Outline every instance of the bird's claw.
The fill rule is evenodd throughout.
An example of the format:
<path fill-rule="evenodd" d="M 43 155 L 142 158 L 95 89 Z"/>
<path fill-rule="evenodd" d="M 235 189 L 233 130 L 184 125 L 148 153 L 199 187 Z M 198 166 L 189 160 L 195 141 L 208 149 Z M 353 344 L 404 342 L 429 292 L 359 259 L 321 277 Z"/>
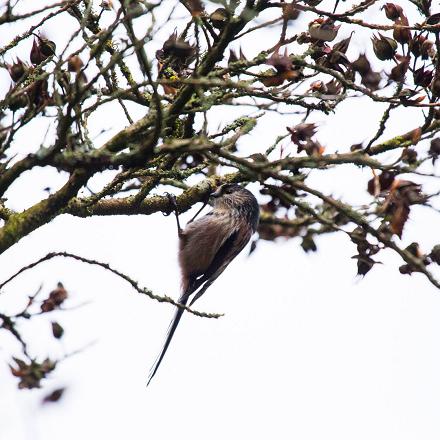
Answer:
<path fill-rule="evenodd" d="M 171 193 L 165 192 L 164 194 L 168 199 L 173 208 L 174 209 L 167 213 L 164 212 L 163 215 L 165 216 L 169 216 L 173 211 L 178 212 L 177 201 L 175 195 Z"/>

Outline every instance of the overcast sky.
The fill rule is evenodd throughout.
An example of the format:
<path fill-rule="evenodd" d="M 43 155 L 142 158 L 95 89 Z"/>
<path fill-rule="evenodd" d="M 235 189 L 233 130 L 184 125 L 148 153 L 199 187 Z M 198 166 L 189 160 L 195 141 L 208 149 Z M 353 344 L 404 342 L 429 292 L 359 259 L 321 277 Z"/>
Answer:
<path fill-rule="evenodd" d="M 261 242 L 250 258 L 246 249 L 197 303 L 197 310 L 226 313 L 222 319 L 211 320 L 185 315 L 164 361 L 149 388 L 145 388 L 149 369 L 158 354 L 174 309 L 141 296 L 121 280 L 103 270 L 67 260 L 53 260 L 17 278 L 0 298 L 0 310 L 13 313 L 42 284 L 47 293 L 61 280 L 71 295 L 65 305 L 73 310 L 51 314 L 66 330 L 61 342 L 51 339 L 50 320 L 44 317 L 20 327 L 35 354 L 58 358 L 89 345 L 88 349 L 62 362 L 41 390 L 19 391 L 7 365 L 12 353 L 19 354 L 18 346 L 5 334 L 0 341 L 0 438 L 18 440 L 71 440 L 81 438 L 182 439 L 266 438 L 311 440 L 438 439 L 440 435 L 440 294 L 422 275 L 403 276 L 398 273 L 399 260 L 387 251 L 379 256 L 381 262 L 363 279 L 356 277 L 355 246 L 339 233 L 317 239 L 318 253 L 304 254 L 298 240 Z M 22 266 L 52 251 L 64 250 L 109 263 L 157 293 L 179 297 L 179 273 L 176 260 L 177 240 L 174 217 L 152 216 L 116 217 L 81 219 L 63 215 L 33 233 L 0 256 L 1 281 Z M 372 138 L 384 108 L 364 98 L 345 101 L 330 119 L 316 113 L 310 120 L 321 123 L 318 138 L 329 152 L 346 150 L 353 143 Z M 329 172 L 312 173 L 310 183 L 335 197 L 360 204 L 371 200 L 365 189 L 371 173 L 347 167 Z M 21 209 L 44 197 L 44 187 L 61 185 L 66 176 L 37 169 L 26 174 L 7 194 L 12 208 Z M 287 126 L 300 122 L 300 116 L 269 115 L 240 145 L 244 155 L 265 149 Z M 402 246 L 417 240 L 426 252 L 437 240 L 431 233 L 438 230 L 439 215 L 426 208 L 416 206 L 405 229 Z M 91 133 L 97 136 L 102 129 L 109 130 L 95 139 L 98 146 L 121 127 L 121 115 L 115 108 L 90 123 Z M 414 127 L 422 115 L 407 109 L 394 113 L 384 139 Z M 27 153 L 44 131 L 35 123 L 23 132 L 21 154 Z M 66 17 L 58 29 L 48 26 L 47 34 L 61 43 L 73 28 L 73 21 Z M 229 107 L 211 116 L 211 127 L 231 122 L 241 110 Z M 58 404 L 40 406 L 41 397 L 58 386 L 66 386 L 66 394 Z M 356 28 L 349 59 L 370 44 L 365 34 Z M 17 23 L 8 29 L 0 29 L 0 40 L 5 42 L 23 30 Z M 250 57 L 260 49 L 250 40 L 243 50 Z M 437 179 L 422 181 L 425 190 L 439 187 Z M 175 21 L 158 38 L 164 38 L 182 22 Z M 130 105 L 130 111 L 136 120 L 144 111 Z M 0 80 L 3 89 L 9 87 L 3 71 Z M 342 26 L 339 36 L 342 40 L 350 31 Z M 26 54 L 31 40 L 19 48 Z M 248 187 L 257 195 L 258 184 Z M 99 178 L 90 184 L 99 187 Z M 277 38 L 270 31 L 267 38 Z"/>

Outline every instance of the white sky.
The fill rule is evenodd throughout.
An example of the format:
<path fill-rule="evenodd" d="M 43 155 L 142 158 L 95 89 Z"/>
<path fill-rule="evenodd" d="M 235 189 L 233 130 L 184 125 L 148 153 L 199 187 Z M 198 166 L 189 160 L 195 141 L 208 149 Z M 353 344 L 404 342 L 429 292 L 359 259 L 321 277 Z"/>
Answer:
<path fill-rule="evenodd" d="M 9 337 L 2 337 L 0 351 L 0 439 L 37 440 L 92 438 L 168 439 L 178 436 L 183 439 L 266 438 L 311 440 L 416 439 L 439 439 L 440 383 L 440 293 L 418 274 L 404 277 L 397 272 L 400 261 L 389 252 L 379 256 L 381 262 L 362 280 L 356 279 L 355 246 L 340 234 L 318 238 L 318 253 L 305 255 L 296 240 L 261 243 L 249 259 L 244 251 L 197 304 L 197 310 L 226 313 L 220 320 L 209 320 L 187 315 L 183 319 L 165 359 L 149 388 L 145 387 L 148 371 L 162 344 L 173 309 L 138 295 L 126 283 L 101 269 L 66 260 L 53 260 L 18 278 L 0 298 L 0 309 L 13 313 L 42 282 L 47 293 L 61 280 L 71 294 L 66 304 L 74 310 L 53 313 L 49 317 L 60 322 L 67 331 L 61 342 L 50 337 L 50 319 L 35 320 L 20 327 L 35 354 L 58 357 L 94 342 L 86 351 L 64 361 L 44 384 L 44 390 L 18 391 L 7 365 L 12 353 L 19 354 L 18 347 Z M 85 219 L 62 216 L 31 234 L 0 257 L 1 280 L 19 268 L 53 250 L 65 250 L 109 263 L 158 293 L 178 296 L 179 277 L 176 259 L 177 239 L 173 217 L 153 216 L 113 217 Z M 318 138 L 330 151 L 347 150 L 348 146 L 374 135 L 383 108 L 364 99 L 346 101 L 330 119 L 318 114 L 311 119 L 322 123 Z M 365 190 L 370 173 L 345 167 L 336 171 L 312 173 L 310 182 L 336 197 L 362 204 L 371 200 Z M 36 169 L 7 193 L 16 208 L 35 202 L 48 184 L 61 184 L 64 176 Z M 439 216 L 426 208 L 413 209 L 401 244 L 405 246 L 416 239 L 427 252 L 435 241 Z M 241 144 L 244 154 L 266 148 L 287 126 L 299 122 L 299 116 L 270 116 Z M 386 138 L 414 127 L 420 114 L 406 110 L 392 118 Z M 118 129 L 122 117 L 115 109 L 90 124 L 92 134 L 104 128 Z M 40 406 L 41 397 L 57 386 L 67 386 L 66 394 L 59 404 Z M 227 108 L 210 121 L 213 127 L 230 122 L 239 110 Z M 350 60 L 370 41 L 356 28 Z M 31 126 L 23 136 L 23 150 L 27 152 L 41 131 Z M 423 188 L 438 188 L 437 179 L 431 179 Z M 260 47 L 243 47 L 251 57 Z M 98 144 L 111 135 L 112 131 L 97 139 Z M 50 26 L 48 36 L 60 35 Z M 143 114 L 130 107 L 136 118 Z"/>

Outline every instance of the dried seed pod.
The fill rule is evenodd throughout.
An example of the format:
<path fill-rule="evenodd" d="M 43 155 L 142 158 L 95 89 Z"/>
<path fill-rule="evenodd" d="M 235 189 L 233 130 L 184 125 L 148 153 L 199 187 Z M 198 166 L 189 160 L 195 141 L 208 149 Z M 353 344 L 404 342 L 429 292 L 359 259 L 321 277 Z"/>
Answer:
<path fill-rule="evenodd" d="M 21 108 L 25 108 L 28 103 L 28 99 L 26 95 L 22 93 L 14 97 L 11 97 L 9 101 L 8 109 L 14 112 L 20 109 Z"/>
<path fill-rule="evenodd" d="M 429 255 L 432 261 L 439 265 L 440 265 L 440 245 L 435 245 L 432 249 L 430 254 Z"/>
<path fill-rule="evenodd" d="M 440 75 L 435 74 L 434 78 L 431 85 L 431 89 L 434 95 L 436 96 L 440 96 Z"/>
<path fill-rule="evenodd" d="M 409 44 L 409 48 L 412 54 L 417 58 L 421 55 L 421 51 L 422 45 L 427 39 L 427 38 L 420 34 L 416 34 L 411 40 Z"/>
<path fill-rule="evenodd" d="M 417 162 L 417 151 L 411 148 L 405 148 L 402 152 L 401 157 L 402 161 L 410 165 L 415 165 Z"/>
<path fill-rule="evenodd" d="M 286 20 L 296 20 L 299 16 L 301 11 L 297 9 L 293 3 L 288 3 L 290 4 L 283 4 L 282 6 L 283 18 Z"/>
<path fill-rule="evenodd" d="M 310 36 L 315 40 L 324 41 L 333 41 L 336 37 L 338 33 L 340 26 L 335 25 L 333 20 L 329 19 L 318 18 L 310 23 L 308 28 Z"/>
<path fill-rule="evenodd" d="M 433 78 L 433 71 L 427 70 L 426 71 L 424 66 L 413 72 L 414 83 L 419 86 L 424 87 L 424 88 L 429 86 L 430 85 Z"/>
<path fill-rule="evenodd" d="M 411 40 L 412 38 L 411 31 L 408 29 L 399 26 L 409 26 L 408 19 L 404 16 L 395 21 L 395 26 L 393 32 L 393 38 L 398 42 L 401 44 L 408 44 Z"/>
<path fill-rule="evenodd" d="M 378 59 L 383 61 L 393 59 L 397 49 L 397 42 L 391 38 L 385 36 L 378 32 L 378 36 L 374 35 L 372 36 L 373 49 Z"/>
<path fill-rule="evenodd" d="M 39 45 L 36 38 L 35 38 L 33 42 L 33 43 L 30 54 L 30 60 L 32 64 L 36 66 L 46 59 L 41 52 Z"/>
<path fill-rule="evenodd" d="M 369 61 L 365 54 L 360 54 L 358 58 L 353 62 L 351 64 L 353 70 L 363 76 L 367 74 L 371 71 L 371 66 Z"/>
<path fill-rule="evenodd" d="M 336 79 L 332 79 L 332 80 L 325 84 L 325 86 L 327 89 L 327 94 L 332 95 L 337 95 L 341 92 L 342 88 L 342 84 L 338 81 Z"/>
<path fill-rule="evenodd" d="M 404 81 L 406 73 L 409 67 L 409 65 L 410 59 L 406 57 L 403 57 L 402 61 L 397 64 L 391 71 L 389 78 L 394 81 L 399 82 Z"/>
<path fill-rule="evenodd" d="M 395 173 L 388 171 L 383 171 L 379 176 L 375 175 L 373 178 L 368 181 L 367 188 L 368 192 L 372 195 L 377 196 L 385 191 L 389 191 L 395 179 Z"/>
<path fill-rule="evenodd" d="M 62 397 L 65 391 L 65 388 L 59 388 L 54 390 L 43 398 L 42 400 L 42 404 L 53 403 L 58 402 Z"/>
<path fill-rule="evenodd" d="M 440 156 L 440 138 L 435 138 L 431 140 L 430 146 L 429 153 L 432 158 L 432 161 L 435 162 Z"/>
<path fill-rule="evenodd" d="M 426 24 L 431 25 L 436 25 L 440 23 L 440 13 L 436 13 L 429 16 L 426 21 Z"/>
<path fill-rule="evenodd" d="M 291 135 L 291 141 L 298 145 L 303 142 L 308 141 L 316 132 L 316 124 L 312 123 L 301 123 L 291 128 L 286 126 L 286 128 Z"/>
<path fill-rule="evenodd" d="M 422 43 L 421 48 L 421 55 L 422 59 L 426 60 L 429 59 L 434 59 L 436 52 L 434 42 L 430 41 L 431 40 L 426 40 Z"/>
<path fill-rule="evenodd" d="M 59 339 L 63 337 L 64 331 L 63 327 L 57 322 L 52 322 L 51 325 L 52 329 L 52 333 L 54 337 L 54 338 Z"/>
<path fill-rule="evenodd" d="M 373 91 L 378 90 L 382 77 L 380 73 L 378 72 L 371 71 L 362 77 L 362 84 L 366 86 L 368 88 Z"/>
<path fill-rule="evenodd" d="M 230 53 L 228 61 L 228 64 L 230 64 L 238 61 L 239 60 L 237 56 L 237 55 L 233 49 L 230 49 Z"/>
<path fill-rule="evenodd" d="M 405 264 L 400 266 L 399 267 L 399 272 L 402 274 L 407 275 L 411 275 L 414 271 L 414 270 L 409 264 Z"/>
<path fill-rule="evenodd" d="M 8 71 L 11 78 L 14 82 L 18 82 L 25 74 L 28 70 L 29 69 L 27 65 L 26 64 L 22 62 L 20 58 L 17 58 L 16 62 L 14 64 L 10 65 L 6 65 Z"/>
<path fill-rule="evenodd" d="M 48 83 L 47 78 L 43 80 L 38 80 L 33 83 L 29 88 L 27 93 L 30 102 L 38 108 L 43 107 L 46 105 L 49 99 L 48 88 Z"/>
<path fill-rule="evenodd" d="M 402 16 L 403 12 L 403 11 L 402 7 L 393 3 L 386 3 L 381 9 L 385 10 L 385 14 L 387 18 L 394 21 L 398 19 Z"/>

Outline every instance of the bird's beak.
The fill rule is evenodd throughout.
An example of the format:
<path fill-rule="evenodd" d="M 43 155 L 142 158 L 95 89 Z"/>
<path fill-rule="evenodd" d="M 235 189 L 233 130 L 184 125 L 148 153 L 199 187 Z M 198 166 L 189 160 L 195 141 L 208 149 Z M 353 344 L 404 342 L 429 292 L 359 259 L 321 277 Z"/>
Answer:
<path fill-rule="evenodd" d="M 220 187 L 215 190 L 215 191 L 210 194 L 210 198 L 217 198 L 221 196 L 221 187 Z"/>

